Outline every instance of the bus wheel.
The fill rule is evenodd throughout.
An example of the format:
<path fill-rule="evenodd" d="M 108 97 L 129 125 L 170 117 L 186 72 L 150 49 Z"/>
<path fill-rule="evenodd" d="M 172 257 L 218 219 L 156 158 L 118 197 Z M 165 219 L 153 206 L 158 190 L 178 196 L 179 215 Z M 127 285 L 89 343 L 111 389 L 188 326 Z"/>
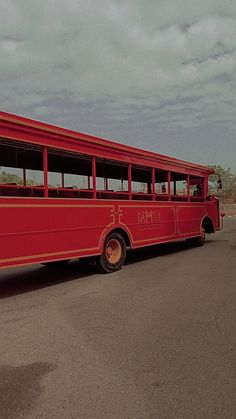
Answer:
<path fill-rule="evenodd" d="M 206 236 L 205 230 L 202 226 L 201 231 L 201 235 L 192 239 L 191 238 L 191 243 L 195 246 L 200 247 L 204 245 L 205 244 Z"/>
<path fill-rule="evenodd" d="M 124 262 L 126 255 L 126 246 L 125 241 L 122 235 L 114 232 L 107 236 L 104 246 L 103 253 L 97 259 L 97 266 L 99 271 L 107 273 L 116 272 L 114 271 L 120 270 Z"/>
<path fill-rule="evenodd" d="M 67 266 L 69 262 L 69 260 L 62 260 L 58 261 L 48 262 L 40 263 L 43 265 L 49 268 L 53 268 L 54 269 L 59 268 L 63 268 Z"/>

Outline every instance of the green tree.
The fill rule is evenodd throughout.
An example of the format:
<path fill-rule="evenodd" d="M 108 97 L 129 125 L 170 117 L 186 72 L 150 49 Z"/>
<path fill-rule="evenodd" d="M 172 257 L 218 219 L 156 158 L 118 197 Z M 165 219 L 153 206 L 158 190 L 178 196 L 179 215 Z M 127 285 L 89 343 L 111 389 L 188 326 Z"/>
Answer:
<path fill-rule="evenodd" d="M 215 170 L 215 174 L 211 175 L 209 178 L 209 184 L 210 190 L 211 192 L 220 194 L 224 193 L 226 198 L 233 202 L 236 198 L 236 176 L 232 171 L 230 168 L 225 169 L 220 165 L 215 165 L 213 166 L 208 166 Z M 220 178 L 222 182 L 222 190 L 217 190 L 217 182 Z"/>

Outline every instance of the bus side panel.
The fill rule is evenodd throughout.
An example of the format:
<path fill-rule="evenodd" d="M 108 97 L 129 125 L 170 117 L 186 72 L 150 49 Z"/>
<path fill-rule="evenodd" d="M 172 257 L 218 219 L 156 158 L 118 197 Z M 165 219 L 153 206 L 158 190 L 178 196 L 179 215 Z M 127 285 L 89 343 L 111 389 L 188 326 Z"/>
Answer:
<path fill-rule="evenodd" d="M 207 202 L 200 204 L 178 205 L 176 208 L 177 230 L 178 235 L 183 235 L 185 236 L 189 234 L 195 235 L 199 234 L 200 229 L 202 220 L 206 216 L 210 218 L 213 224 L 215 230 L 220 230 L 219 211 L 219 207 L 217 198 L 216 200 Z"/>
<path fill-rule="evenodd" d="M 25 199 L 6 199 L 0 198 L 0 217 L 1 221 L 0 234 L 0 267 L 40 261 L 54 260 L 62 258 L 67 258 L 78 257 L 82 255 L 99 254 L 102 246 L 101 239 L 103 233 L 108 228 L 115 224 L 114 205 L 105 202 L 77 201 L 70 202 L 63 200 L 54 200 L 44 199 L 40 201 Z"/>
<path fill-rule="evenodd" d="M 177 205 L 176 210 L 177 232 L 179 236 L 184 235 L 182 236 L 193 235 L 199 235 L 202 220 L 207 213 L 206 205 L 203 203 L 201 204 L 193 204 Z"/>
<path fill-rule="evenodd" d="M 215 231 L 220 230 L 220 216 L 219 203 L 219 199 L 214 197 L 208 202 L 207 203 L 207 207 L 209 215 L 213 223 Z"/>
<path fill-rule="evenodd" d="M 131 202 L 128 204 L 118 205 L 119 221 L 120 224 L 126 226 L 129 230 L 132 241 L 132 247 L 139 247 L 164 241 L 172 240 L 176 237 L 175 218 L 175 210 L 174 205 L 165 203 L 166 204 L 148 203 L 141 202 L 139 203 Z"/>

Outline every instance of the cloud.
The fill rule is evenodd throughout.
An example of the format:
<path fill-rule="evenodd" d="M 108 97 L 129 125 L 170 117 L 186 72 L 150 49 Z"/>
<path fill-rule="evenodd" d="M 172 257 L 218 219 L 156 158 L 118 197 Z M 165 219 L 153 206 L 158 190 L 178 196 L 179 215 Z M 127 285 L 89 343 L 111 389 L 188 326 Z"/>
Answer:
<path fill-rule="evenodd" d="M 139 127 L 138 138 L 141 146 L 147 146 L 146 125 L 152 126 L 153 134 L 149 129 L 150 146 L 158 148 L 158 139 L 155 144 L 152 139 L 161 128 L 169 139 L 172 131 L 182 137 L 182 131 L 208 125 L 208 136 L 216 135 L 212 127 L 219 125 L 235 132 L 235 120 L 236 98 L 235 92 L 236 50 L 236 3 L 229 0 L 222 1 L 216 0 L 181 0 L 173 2 L 166 0 L 119 0 L 101 0 L 97 2 L 90 0 L 33 0 L 2 0 L 0 18 L 0 71 L 1 103 L 4 109 L 68 126 L 79 130 L 117 138 L 130 143 L 134 142 L 130 128 Z"/>

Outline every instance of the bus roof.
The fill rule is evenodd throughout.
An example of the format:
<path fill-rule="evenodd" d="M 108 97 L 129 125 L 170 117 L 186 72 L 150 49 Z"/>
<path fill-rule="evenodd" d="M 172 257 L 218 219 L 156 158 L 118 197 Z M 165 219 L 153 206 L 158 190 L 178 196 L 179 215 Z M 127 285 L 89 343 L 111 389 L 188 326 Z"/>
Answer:
<path fill-rule="evenodd" d="M 55 140 L 55 133 L 59 140 L 62 138 L 67 141 L 74 140 L 81 140 L 85 143 L 95 146 L 105 148 L 112 152 L 116 152 L 128 155 L 132 161 L 132 156 L 142 160 L 149 160 L 159 162 L 173 167 L 181 167 L 190 170 L 195 170 L 207 174 L 213 174 L 215 170 L 207 166 L 202 165 L 183 160 L 135 147 L 87 134 L 61 127 L 24 117 L 6 112 L 0 111 L 0 137 L 1 135 L 1 121 L 4 122 L 4 126 L 14 129 L 20 128 L 20 131 L 25 130 L 44 132 L 47 134 L 47 145 L 51 146 L 50 141 L 50 137 Z M 13 139 L 20 140 L 19 133 Z M 40 138 L 33 143 L 41 144 Z M 118 159 L 115 156 L 114 159 Z"/>

